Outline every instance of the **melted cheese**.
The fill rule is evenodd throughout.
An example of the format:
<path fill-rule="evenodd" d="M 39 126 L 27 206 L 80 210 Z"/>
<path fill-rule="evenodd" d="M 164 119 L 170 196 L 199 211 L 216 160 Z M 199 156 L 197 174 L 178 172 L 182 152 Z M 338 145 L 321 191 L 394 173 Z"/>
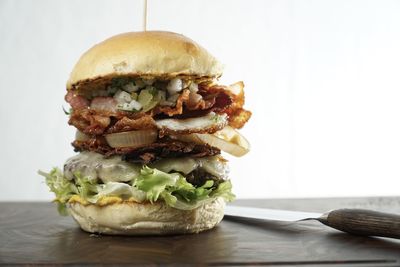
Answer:
<path fill-rule="evenodd" d="M 124 199 L 120 198 L 122 197 L 112 196 L 104 196 L 106 197 L 101 197 L 96 203 L 95 205 L 99 206 L 103 206 L 125 202 L 133 202 L 137 203 L 134 198 Z M 74 195 L 69 199 L 68 203 L 79 203 L 86 206 L 86 205 L 90 205 L 92 204 L 82 198 L 78 195 Z"/>
<path fill-rule="evenodd" d="M 174 171 L 180 172 L 184 174 L 188 174 L 196 169 L 200 168 L 209 173 L 219 178 L 224 179 L 228 179 L 229 170 L 227 162 L 222 158 L 218 156 L 213 157 L 195 158 L 181 158 L 163 159 L 156 162 L 150 165 L 150 167 L 155 168 L 164 172 L 168 173 Z"/>
<path fill-rule="evenodd" d="M 87 177 L 91 180 L 95 180 L 100 179 L 103 183 L 112 182 L 127 182 L 133 180 L 140 174 L 141 164 L 129 163 L 125 161 L 122 161 L 120 156 L 116 156 L 108 158 L 105 158 L 100 154 L 92 152 L 82 152 L 75 156 L 68 159 L 64 166 L 64 174 L 67 179 L 72 180 L 77 172 L 83 177 Z"/>
<path fill-rule="evenodd" d="M 89 202 L 82 198 L 78 195 L 75 195 L 71 196 L 71 197 L 68 202 L 71 203 L 77 202 L 83 205 L 87 205 L 91 204 Z"/>
<path fill-rule="evenodd" d="M 141 164 L 130 163 L 122 160 L 120 156 L 116 156 L 109 158 L 105 158 L 100 154 L 92 152 L 83 152 L 67 160 L 64 166 L 64 174 L 66 178 L 70 180 L 74 179 L 74 174 L 79 173 L 82 177 L 86 177 L 92 180 L 100 179 L 103 183 L 108 185 L 106 192 L 117 194 L 124 193 L 121 191 L 127 191 L 129 186 L 125 184 L 126 189 L 120 184 L 113 184 L 119 182 L 128 182 L 133 180 L 140 175 Z M 225 160 L 217 155 L 213 157 L 195 158 L 185 157 L 187 158 L 174 158 L 162 159 L 148 166 L 169 173 L 174 171 L 188 174 L 198 168 L 200 168 L 213 175 L 224 180 L 228 178 L 229 170 L 228 166 Z"/>

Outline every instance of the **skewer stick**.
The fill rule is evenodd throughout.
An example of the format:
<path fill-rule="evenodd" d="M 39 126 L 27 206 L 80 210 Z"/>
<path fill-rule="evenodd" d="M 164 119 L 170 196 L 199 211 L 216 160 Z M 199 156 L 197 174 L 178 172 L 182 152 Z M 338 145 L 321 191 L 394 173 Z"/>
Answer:
<path fill-rule="evenodd" d="M 143 18 L 143 31 L 147 31 L 147 0 L 144 0 Z"/>

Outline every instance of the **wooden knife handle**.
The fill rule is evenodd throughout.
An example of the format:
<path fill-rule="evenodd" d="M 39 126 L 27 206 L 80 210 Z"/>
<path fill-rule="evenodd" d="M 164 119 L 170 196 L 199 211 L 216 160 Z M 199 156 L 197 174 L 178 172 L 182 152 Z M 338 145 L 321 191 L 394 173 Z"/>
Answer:
<path fill-rule="evenodd" d="M 328 226 L 351 234 L 367 236 L 375 236 L 395 238 L 400 238 L 400 215 L 379 212 L 370 210 L 356 209 L 338 209 L 329 212 L 320 217 L 318 220 L 322 223 Z"/>

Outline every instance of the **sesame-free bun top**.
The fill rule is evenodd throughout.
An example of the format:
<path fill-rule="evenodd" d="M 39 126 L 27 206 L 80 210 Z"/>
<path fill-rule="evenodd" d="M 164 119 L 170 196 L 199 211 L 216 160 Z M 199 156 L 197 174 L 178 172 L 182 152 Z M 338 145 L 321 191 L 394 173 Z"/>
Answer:
<path fill-rule="evenodd" d="M 164 77 L 187 76 L 215 78 L 220 76 L 222 72 L 222 66 L 208 51 L 192 40 L 183 35 L 171 32 L 161 31 L 148 31 L 144 32 L 130 32 L 117 35 L 110 38 L 94 46 L 82 55 L 71 72 L 70 77 L 67 83 L 67 89 L 78 87 L 80 83 L 86 83 L 96 79 L 107 78 L 118 76 L 133 76 Z"/>

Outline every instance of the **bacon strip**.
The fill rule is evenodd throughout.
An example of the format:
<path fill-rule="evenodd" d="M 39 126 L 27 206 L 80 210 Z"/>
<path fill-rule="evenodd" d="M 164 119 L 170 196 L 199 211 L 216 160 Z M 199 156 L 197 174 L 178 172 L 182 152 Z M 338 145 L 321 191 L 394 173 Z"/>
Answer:
<path fill-rule="evenodd" d="M 150 115 L 142 113 L 144 115 L 143 116 L 136 118 L 132 118 L 124 117 L 116 122 L 114 125 L 109 128 L 108 127 L 107 133 L 112 133 L 128 131 L 146 129 L 157 129 L 156 124 L 154 120 Z"/>
<path fill-rule="evenodd" d="M 229 126 L 238 129 L 242 128 L 247 122 L 250 118 L 252 114 L 251 112 L 242 108 L 236 108 L 238 109 L 231 110 L 229 116 Z"/>
<path fill-rule="evenodd" d="M 190 91 L 187 89 L 185 89 L 180 95 L 178 99 L 177 100 L 175 107 L 163 106 L 157 106 L 152 112 L 154 115 L 162 113 L 167 115 L 170 116 L 179 115 L 177 114 L 182 114 L 183 110 L 183 104 L 188 102 L 189 100 Z"/>
<path fill-rule="evenodd" d="M 72 113 L 68 122 L 70 125 L 74 125 L 77 129 L 84 133 L 88 135 L 102 135 L 106 129 L 110 126 L 111 122 L 111 118 L 110 113 L 106 112 L 101 112 L 89 109 L 74 109 Z"/>
<path fill-rule="evenodd" d="M 92 101 L 91 100 L 90 109 L 96 110 L 100 110 L 113 112 L 117 112 L 117 107 L 116 109 L 117 103 L 117 101 L 112 97 L 95 97 Z"/>
<path fill-rule="evenodd" d="M 86 141 L 79 141 L 75 140 L 72 144 L 76 151 L 83 151 L 87 150 L 96 152 L 107 156 L 118 155 L 122 155 L 125 160 L 133 162 L 140 162 L 146 164 L 162 158 L 181 157 L 191 156 L 192 157 L 199 157 L 212 156 L 220 154 L 220 150 L 205 144 L 200 144 L 188 143 L 175 140 L 165 139 L 160 139 L 155 143 L 143 147 L 135 148 L 111 148 L 107 143 L 105 139 L 101 137 L 93 138 Z"/>
<path fill-rule="evenodd" d="M 65 97 L 66 102 L 68 102 L 74 110 L 83 109 L 88 107 L 89 106 L 89 102 L 87 99 L 80 95 L 78 95 L 74 92 L 72 91 L 68 91 L 67 95 Z"/>
<path fill-rule="evenodd" d="M 238 82 L 231 85 L 226 89 L 230 91 L 233 100 L 231 105 L 230 105 L 222 111 L 229 115 L 229 125 L 234 128 L 239 129 L 243 127 L 245 123 L 249 120 L 252 114 L 250 111 L 243 109 L 243 106 L 245 102 L 244 92 L 243 90 L 244 86 L 243 82 Z"/>

